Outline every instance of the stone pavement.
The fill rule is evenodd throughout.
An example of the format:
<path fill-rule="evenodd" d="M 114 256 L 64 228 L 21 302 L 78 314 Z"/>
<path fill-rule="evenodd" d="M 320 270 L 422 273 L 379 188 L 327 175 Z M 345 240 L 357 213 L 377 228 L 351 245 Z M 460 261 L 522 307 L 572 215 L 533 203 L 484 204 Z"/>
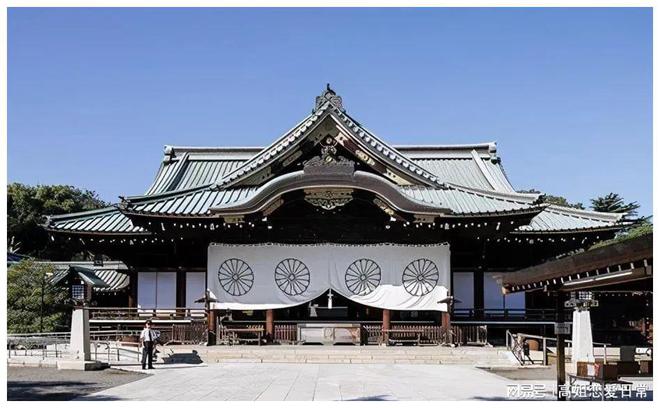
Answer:
<path fill-rule="evenodd" d="M 89 372 L 66 370 L 59 370 L 55 368 L 23 367 L 16 367 L 8 366 L 7 371 L 7 399 L 11 401 L 54 401 L 69 400 L 111 387 L 142 379 L 149 376 L 141 373 L 121 371 L 113 369 Z"/>
<path fill-rule="evenodd" d="M 383 364 L 345 364 L 247 363 L 240 363 L 224 363 L 186 368 L 170 368 L 166 365 L 159 365 L 156 370 L 149 371 L 150 376 L 142 380 L 105 390 L 79 399 L 86 400 L 306 400 L 506 400 L 507 385 L 521 383 L 547 383 L 547 388 L 551 389 L 552 381 L 514 381 L 467 365 Z"/>

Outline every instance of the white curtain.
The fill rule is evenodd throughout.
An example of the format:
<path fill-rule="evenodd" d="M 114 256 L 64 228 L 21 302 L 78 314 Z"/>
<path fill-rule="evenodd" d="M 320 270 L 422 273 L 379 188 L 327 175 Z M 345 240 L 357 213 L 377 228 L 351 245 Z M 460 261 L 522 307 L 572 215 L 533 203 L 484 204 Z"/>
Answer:
<path fill-rule="evenodd" d="M 215 309 L 258 310 L 290 307 L 310 301 L 331 289 L 355 302 L 369 306 L 395 310 L 426 310 L 447 311 L 447 303 L 438 303 L 447 298 L 450 284 L 450 253 L 448 244 L 413 246 L 392 244 L 358 245 L 323 244 L 315 245 L 289 245 L 277 244 L 241 245 L 211 244 L 208 250 L 208 263 L 207 286 L 219 301 L 212 305 Z"/>

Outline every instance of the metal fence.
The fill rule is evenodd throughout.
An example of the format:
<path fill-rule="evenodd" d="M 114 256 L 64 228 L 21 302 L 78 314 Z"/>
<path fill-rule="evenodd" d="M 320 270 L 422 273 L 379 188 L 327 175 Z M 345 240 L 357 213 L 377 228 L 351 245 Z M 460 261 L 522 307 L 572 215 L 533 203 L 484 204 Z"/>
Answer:
<path fill-rule="evenodd" d="M 506 346 L 507 350 L 511 351 L 514 356 L 521 365 L 532 364 L 549 365 L 549 358 L 551 354 L 556 357 L 556 350 L 557 338 L 553 337 L 547 337 L 523 333 L 514 333 L 506 330 Z M 612 345 L 608 343 L 593 342 L 594 352 L 599 348 L 602 350 L 602 356 L 604 363 L 607 363 L 608 357 L 608 346 Z M 526 354 L 525 350 L 542 352 L 540 359 L 533 357 L 531 352 Z M 572 340 L 565 338 L 565 342 L 568 347 L 572 344 Z M 531 347 L 531 341 L 537 342 L 538 347 Z M 566 353 L 565 358 L 567 361 L 571 359 L 570 353 Z M 529 350 L 533 348 L 538 348 L 538 350 Z M 553 346 L 555 349 L 554 353 L 552 350 Z"/>
<path fill-rule="evenodd" d="M 47 333 L 11 333 L 7 335 L 7 343 L 8 357 L 15 356 L 40 356 L 44 359 L 50 357 L 60 358 L 65 353 L 69 351 L 70 336 L 70 332 L 51 332 Z"/>
<path fill-rule="evenodd" d="M 70 332 L 55 332 L 53 333 L 12 333 L 7 335 L 7 343 L 8 357 L 37 357 L 43 359 L 78 358 L 78 352 L 70 349 Z M 140 353 L 140 344 L 129 340 L 137 333 L 133 331 L 124 331 L 109 330 L 103 331 L 90 332 L 90 354 L 94 360 L 111 362 L 111 361 L 134 360 L 139 359 Z"/>

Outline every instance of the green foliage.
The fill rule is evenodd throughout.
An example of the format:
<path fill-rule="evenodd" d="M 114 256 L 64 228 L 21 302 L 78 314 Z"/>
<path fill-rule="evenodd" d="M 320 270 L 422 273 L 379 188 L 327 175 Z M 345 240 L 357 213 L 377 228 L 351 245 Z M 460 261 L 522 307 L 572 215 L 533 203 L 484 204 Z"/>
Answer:
<path fill-rule="evenodd" d="M 541 202 L 544 203 L 557 205 L 567 207 L 579 209 L 584 209 L 583 203 L 571 203 L 564 197 L 560 196 L 556 196 L 548 194 L 543 194 L 541 197 Z M 541 192 L 537 190 L 533 189 L 527 190 L 519 190 L 518 193 L 527 193 L 540 194 Z"/>
<path fill-rule="evenodd" d="M 599 242 L 593 245 L 590 249 L 598 248 L 621 242 L 635 238 L 641 236 L 653 233 L 653 224 L 648 222 L 644 221 L 621 233 L 614 238 L 606 241 Z"/>
<path fill-rule="evenodd" d="M 109 205 L 97 197 L 96 193 L 86 190 L 81 190 L 71 186 L 58 185 L 48 186 L 29 186 L 18 183 L 13 183 L 8 186 L 7 209 L 7 221 L 8 237 L 14 249 L 19 249 L 21 254 L 44 259 L 55 260 L 69 260 L 73 259 L 82 252 L 82 247 L 76 243 L 71 244 L 55 243 L 49 240 L 47 232 L 41 227 L 45 215 L 54 215 L 70 213 L 100 208 Z"/>
<path fill-rule="evenodd" d="M 591 200 L 592 204 L 592 208 L 594 211 L 620 213 L 627 213 L 626 218 L 629 219 L 635 219 L 637 216 L 637 210 L 639 209 L 640 205 L 636 202 L 625 203 L 623 197 L 615 193 L 609 193 L 609 194 Z"/>
<path fill-rule="evenodd" d="M 31 333 L 40 331 L 42 308 L 42 292 L 43 294 L 43 332 L 47 332 L 67 330 L 68 313 L 69 307 L 65 304 L 69 294 L 67 288 L 57 287 L 50 284 L 50 278 L 54 270 L 52 265 L 36 263 L 32 260 L 24 260 L 11 266 L 7 272 L 7 329 L 9 333 Z"/>

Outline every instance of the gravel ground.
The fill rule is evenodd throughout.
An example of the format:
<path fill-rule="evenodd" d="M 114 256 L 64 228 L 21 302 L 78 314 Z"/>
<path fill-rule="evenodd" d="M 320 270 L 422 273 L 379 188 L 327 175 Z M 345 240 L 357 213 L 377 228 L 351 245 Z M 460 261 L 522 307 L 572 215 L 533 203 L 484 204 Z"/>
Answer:
<path fill-rule="evenodd" d="M 132 382 L 148 377 L 146 374 L 109 369 L 98 371 L 91 371 L 59 370 L 51 368 L 7 367 L 7 400 L 46 400 L 57 401 L 70 400 L 109 388 Z"/>

